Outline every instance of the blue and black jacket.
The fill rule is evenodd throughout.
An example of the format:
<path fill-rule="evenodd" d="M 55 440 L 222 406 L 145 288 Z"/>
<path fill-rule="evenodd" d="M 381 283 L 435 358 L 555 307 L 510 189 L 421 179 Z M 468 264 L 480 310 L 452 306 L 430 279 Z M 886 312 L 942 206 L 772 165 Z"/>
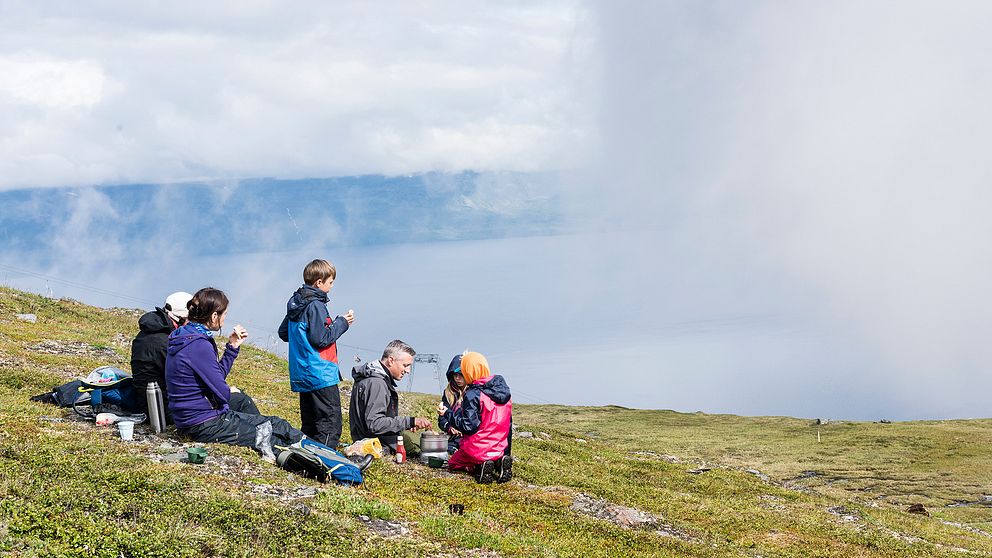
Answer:
<path fill-rule="evenodd" d="M 336 341 L 349 327 L 347 321 L 341 315 L 331 320 L 326 305 L 328 299 L 327 294 L 313 286 L 304 285 L 294 293 L 287 303 L 287 313 L 278 330 L 279 338 L 289 343 L 289 373 L 292 392 L 310 392 L 338 384 L 341 378 L 338 363 Z"/>

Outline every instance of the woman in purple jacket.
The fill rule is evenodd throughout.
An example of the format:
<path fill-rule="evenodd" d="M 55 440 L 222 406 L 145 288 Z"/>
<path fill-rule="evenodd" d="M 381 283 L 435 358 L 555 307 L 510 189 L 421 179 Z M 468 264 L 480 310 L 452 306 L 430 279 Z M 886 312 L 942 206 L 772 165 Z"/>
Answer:
<path fill-rule="evenodd" d="M 170 334 L 166 361 L 165 376 L 169 398 L 169 407 L 179 433 L 200 442 L 217 442 L 254 448 L 266 457 L 274 456 L 273 445 L 287 447 L 303 439 L 303 433 L 281 418 L 233 411 L 229 407 L 231 392 L 226 379 L 239 352 L 239 347 L 249 334 L 240 324 L 235 326 L 219 362 L 216 344 L 210 332 L 220 330 L 226 317 L 229 300 L 222 291 L 208 287 L 197 291 L 188 304 L 188 322 Z"/>

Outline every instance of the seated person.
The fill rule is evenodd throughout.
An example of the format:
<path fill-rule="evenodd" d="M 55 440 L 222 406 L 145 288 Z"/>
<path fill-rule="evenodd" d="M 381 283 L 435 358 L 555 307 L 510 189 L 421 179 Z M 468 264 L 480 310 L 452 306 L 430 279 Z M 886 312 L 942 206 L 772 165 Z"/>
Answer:
<path fill-rule="evenodd" d="M 512 410 L 511 393 L 502 375 L 492 375 L 485 357 L 478 352 L 467 352 L 462 355 L 460 368 L 467 386 L 458 412 L 452 413 L 451 426 L 463 435 L 459 449 L 449 458 L 449 466 L 452 471 L 468 471 L 479 483 L 506 482 L 512 479 L 512 459 L 510 455 Z"/>
<path fill-rule="evenodd" d="M 397 444 L 397 439 L 406 429 L 427 429 L 432 424 L 424 417 L 398 416 L 398 394 L 395 383 L 410 371 L 416 353 L 410 346 L 399 340 L 394 340 L 387 345 L 381 359 L 354 366 L 352 372 L 354 383 L 351 395 L 349 413 L 349 423 L 352 439 L 356 441 L 367 438 L 378 437 L 384 450 L 395 453 Z"/>
<path fill-rule="evenodd" d="M 460 445 L 462 434 L 452 426 L 452 418 L 454 414 L 460 412 L 465 386 L 465 381 L 460 368 L 462 355 L 456 355 L 451 361 L 446 373 L 448 384 L 445 388 L 438 409 L 438 425 L 441 431 L 449 435 L 447 449 L 449 455 L 454 453 Z"/>
<path fill-rule="evenodd" d="M 147 404 L 145 394 L 146 387 L 151 382 L 157 382 L 162 392 L 168 422 L 172 422 L 168 408 L 168 402 L 164 374 L 169 334 L 186 322 L 187 312 L 186 303 L 193 297 L 187 292 L 174 292 L 167 297 L 163 306 L 141 316 L 138 321 L 139 332 L 131 343 L 131 369 L 133 380 L 135 407 L 142 412 L 147 413 Z"/>
<path fill-rule="evenodd" d="M 133 378 L 133 406 L 139 412 L 148 413 L 145 389 L 149 383 L 156 382 L 162 391 L 167 424 L 173 424 L 169 403 L 167 384 L 165 380 L 165 366 L 169 334 L 186 323 L 188 314 L 187 304 L 192 297 L 188 292 L 175 292 L 167 297 L 163 306 L 141 316 L 138 321 L 140 331 L 131 343 L 131 370 Z M 254 401 L 247 395 L 232 388 L 232 395 L 228 404 L 233 410 L 251 414 L 259 413 Z"/>
<path fill-rule="evenodd" d="M 221 358 L 218 363 L 216 344 L 209 331 L 221 330 L 227 313 L 228 299 L 222 291 L 210 287 L 197 291 L 188 303 L 188 322 L 170 333 L 165 369 L 165 379 L 169 395 L 169 407 L 179 433 L 199 442 L 217 442 L 254 448 L 264 456 L 272 457 L 275 444 L 286 447 L 302 440 L 304 434 L 280 417 L 259 415 L 257 411 L 251 414 L 234 410 L 230 406 L 232 390 L 225 381 L 239 352 L 239 347 L 248 335 L 241 325 L 235 326 Z M 271 436 L 261 435 L 258 429 L 267 423 L 271 424 Z"/>

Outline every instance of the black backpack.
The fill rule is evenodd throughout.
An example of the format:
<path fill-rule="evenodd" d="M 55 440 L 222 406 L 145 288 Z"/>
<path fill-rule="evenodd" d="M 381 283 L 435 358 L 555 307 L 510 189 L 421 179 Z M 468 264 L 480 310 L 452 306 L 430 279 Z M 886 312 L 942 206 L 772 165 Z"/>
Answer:
<path fill-rule="evenodd" d="M 309 451 L 300 448 L 292 447 L 287 447 L 280 452 L 277 458 L 277 464 L 282 468 L 308 478 L 312 478 L 322 483 L 328 482 L 328 469 L 318 457 Z"/>

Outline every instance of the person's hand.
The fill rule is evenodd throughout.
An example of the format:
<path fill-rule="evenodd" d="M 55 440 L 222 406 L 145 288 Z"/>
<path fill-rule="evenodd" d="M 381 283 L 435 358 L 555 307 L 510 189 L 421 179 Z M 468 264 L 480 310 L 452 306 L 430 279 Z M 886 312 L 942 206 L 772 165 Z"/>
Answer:
<path fill-rule="evenodd" d="M 350 327 L 354 322 L 354 312 L 352 309 L 348 309 L 350 310 L 343 316 Z"/>
<path fill-rule="evenodd" d="M 443 403 L 444 402 L 439 402 L 437 409 L 438 415 L 440 416 L 444 415 L 447 410 L 447 409 Z"/>
<path fill-rule="evenodd" d="M 416 417 L 415 420 L 414 430 L 420 430 L 429 429 L 432 424 L 428 419 L 421 417 Z"/>
<path fill-rule="evenodd" d="M 456 436 L 463 436 L 463 433 L 457 429 L 453 427 L 449 427 L 448 432 L 450 434 Z"/>
<path fill-rule="evenodd" d="M 229 339 L 229 343 L 232 347 L 237 348 L 241 345 L 244 340 L 248 337 L 248 333 L 242 325 L 238 324 L 233 329 Z"/>

